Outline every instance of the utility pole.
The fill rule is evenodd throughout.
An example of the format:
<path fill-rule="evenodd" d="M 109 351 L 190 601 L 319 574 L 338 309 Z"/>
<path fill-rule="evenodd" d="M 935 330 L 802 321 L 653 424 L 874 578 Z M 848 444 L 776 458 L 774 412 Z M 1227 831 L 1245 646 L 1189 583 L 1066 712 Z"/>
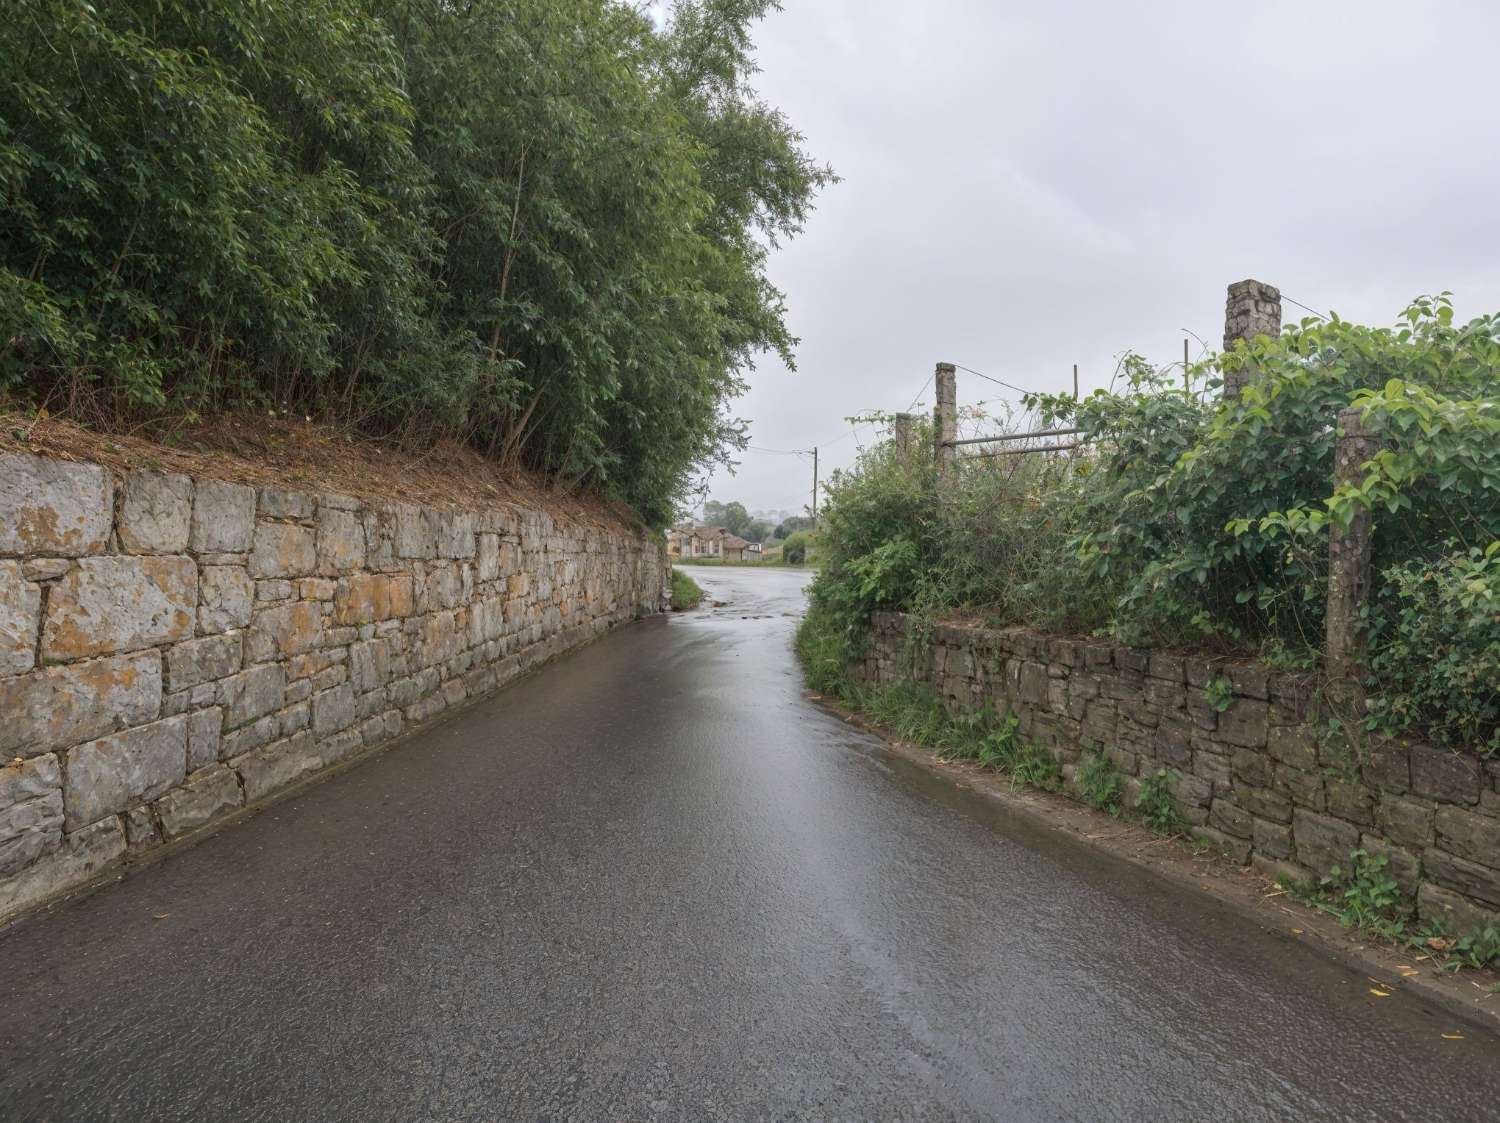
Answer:
<path fill-rule="evenodd" d="M 955 364 L 943 362 L 937 364 L 935 375 L 936 401 L 934 412 L 934 454 L 940 480 L 946 478 L 956 461 L 956 449 L 953 442 L 957 439 L 956 370 Z"/>
<path fill-rule="evenodd" d="M 811 514 L 814 528 L 816 530 L 818 514 L 818 488 L 819 484 L 818 449 L 815 445 L 811 452 L 814 459 L 812 501 Z"/>
<path fill-rule="evenodd" d="M 1187 338 L 1183 339 L 1183 351 L 1184 357 L 1183 362 L 1184 384 L 1185 391 L 1191 395 L 1189 348 L 1189 342 Z"/>
<path fill-rule="evenodd" d="M 1075 402 L 1079 400 L 1079 376 L 1078 363 L 1073 364 L 1073 395 Z"/>

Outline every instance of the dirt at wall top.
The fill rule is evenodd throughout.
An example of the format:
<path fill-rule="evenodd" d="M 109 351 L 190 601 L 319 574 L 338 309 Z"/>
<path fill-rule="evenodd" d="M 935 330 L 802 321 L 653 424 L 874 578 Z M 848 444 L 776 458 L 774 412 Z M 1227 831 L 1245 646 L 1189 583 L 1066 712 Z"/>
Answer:
<path fill-rule="evenodd" d="M 421 451 L 344 432 L 333 427 L 274 416 L 243 413 L 211 418 L 177 433 L 169 445 L 142 432 L 99 432 L 56 417 L 39 418 L 0 409 L 0 452 L 27 452 L 61 459 L 99 463 L 115 471 L 146 470 L 174 472 L 256 486 L 275 486 L 297 491 L 338 493 L 370 501 L 392 500 L 479 510 L 509 504 L 547 512 L 564 525 L 643 530 L 641 519 L 622 504 L 608 502 L 593 493 L 561 490 L 531 473 L 505 471 L 476 452 L 453 441 L 440 441 Z"/>

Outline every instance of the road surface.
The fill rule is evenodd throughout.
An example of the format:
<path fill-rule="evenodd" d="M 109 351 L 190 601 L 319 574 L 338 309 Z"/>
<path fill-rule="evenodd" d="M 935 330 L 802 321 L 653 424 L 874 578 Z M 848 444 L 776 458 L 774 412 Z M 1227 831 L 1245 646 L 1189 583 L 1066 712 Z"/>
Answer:
<path fill-rule="evenodd" d="M 930 777 L 806 701 L 788 648 L 804 575 L 780 570 L 695 570 L 721 606 L 626 628 L 403 745 L 110 887 L 0 933 L 0 1120 L 949 1120 L 1494 1120 L 1500 1107 L 1500 1041 L 1470 1027 L 1460 1043 L 1439 1037 L 1454 1022 L 1402 995 L 1378 1001 L 1363 978 L 1146 875 L 1010 821 L 1000 808 Z"/>

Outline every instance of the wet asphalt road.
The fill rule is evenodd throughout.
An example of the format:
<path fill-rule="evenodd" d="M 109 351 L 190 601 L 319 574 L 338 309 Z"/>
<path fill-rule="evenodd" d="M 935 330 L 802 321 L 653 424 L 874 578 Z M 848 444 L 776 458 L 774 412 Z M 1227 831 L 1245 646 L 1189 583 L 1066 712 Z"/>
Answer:
<path fill-rule="evenodd" d="M 787 571 L 697 570 L 724 607 L 628 627 L 405 744 L 119 883 L 0 932 L 0 1120 L 502 1120 L 511 1119 L 1494 1120 L 1500 1112 L 1500 1041 L 1469 1027 L 1461 1043 L 1441 1040 L 1454 1021 L 1403 996 L 1376 1000 L 1362 977 L 1137 872 L 1009 820 L 1004 812 L 885 753 L 878 743 L 804 701 L 788 646 L 803 575 Z"/>

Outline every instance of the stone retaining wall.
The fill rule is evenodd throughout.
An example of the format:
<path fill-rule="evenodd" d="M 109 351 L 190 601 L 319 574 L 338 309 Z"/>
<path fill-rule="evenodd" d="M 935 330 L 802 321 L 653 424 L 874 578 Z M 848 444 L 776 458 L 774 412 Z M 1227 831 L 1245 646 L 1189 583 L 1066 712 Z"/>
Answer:
<path fill-rule="evenodd" d="M 665 561 L 657 543 L 634 531 L 561 527 L 546 513 L 511 508 L 482 511 L 442 510 L 138 471 L 117 479 L 103 466 L 0 454 L 0 919 L 87 878 L 131 852 L 169 841 L 394 736 L 454 704 L 491 691 L 541 661 L 661 606 Z"/>
<path fill-rule="evenodd" d="M 907 617 L 882 613 L 875 618 L 872 644 L 855 674 L 868 683 L 886 685 L 915 680 L 932 686 L 954 713 L 989 707 L 1016 715 L 1022 735 L 1049 747 L 1071 785 L 1084 749 L 1101 748 L 1128 778 L 1128 801 L 1139 791 L 1140 778 L 1166 768 L 1177 775 L 1172 791 L 1196 835 L 1269 876 L 1311 877 L 1344 862 L 1355 848 L 1388 856 L 1392 875 L 1417 902 L 1422 918 L 1442 917 L 1458 932 L 1500 923 L 1500 762 L 1407 741 L 1379 740 L 1354 747 L 1328 727 L 1311 679 L 1253 664 L 1152 652 L 1107 643 L 1061 639 L 1023 630 L 940 625 L 918 639 Z"/>

